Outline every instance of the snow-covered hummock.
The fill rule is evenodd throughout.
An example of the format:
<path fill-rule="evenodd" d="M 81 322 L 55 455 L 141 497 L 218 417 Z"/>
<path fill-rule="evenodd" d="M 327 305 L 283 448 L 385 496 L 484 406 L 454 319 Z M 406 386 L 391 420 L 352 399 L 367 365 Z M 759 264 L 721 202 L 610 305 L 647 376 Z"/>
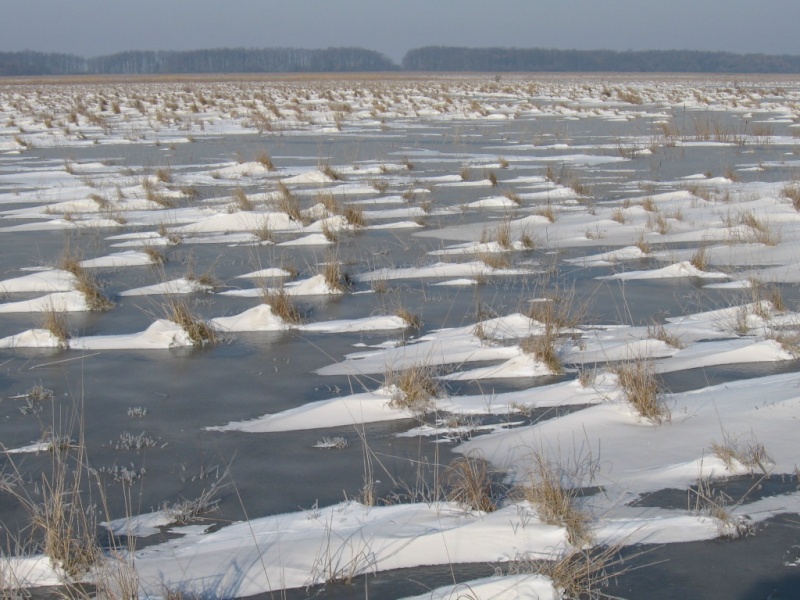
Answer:
<path fill-rule="evenodd" d="M 619 279 L 623 280 L 648 279 L 658 279 L 688 277 L 711 278 L 725 278 L 729 277 L 726 273 L 703 271 L 697 268 L 687 261 L 679 262 L 659 269 L 640 271 L 632 271 L 606 276 L 598 277 L 598 279 Z"/>
<path fill-rule="evenodd" d="M 31 329 L 18 334 L 13 335 L 0 339 L 0 348 L 61 348 L 68 344 L 71 345 L 71 340 L 63 341 L 54 335 L 47 329 Z"/>
<path fill-rule="evenodd" d="M 398 370 L 420 365 L 435 365 L 454 364 L 486 360 L 511 359 L 518 355 L 518 349 L 514 346 L 490 345 L 483 340 L 522 338 L 537 330 L 538 326 L 536 322 L 520 314 L 514 314 L 504 317 L 482 321 L 480 330 L 481 336 L 476 335 L 478 330 L 475 325 L 433 331 L 426 335 L 398 346 L 394 345 L 367 350 L 347 355 L 344 362 L 331 365 L 321 368 L 317 372 L 322 375 L 345 374 L 371 374 L 384 372 L 387 367 Z"/>
<path fill-rule="evenodd" d="M 420 595 L 406 598 L 403 600 L 454 600 L 468 599 L 539 600 L 558 600 L 559 594 L 554 590 L 552 580 L 542 575 L 536 574 L 521 574 L 506 576 L 496 576 L 469 581 L 457 584 L 440 587 Z"/>
<path fill-rule="evenodd" d="M 457 372 L 442 376 L 443 380 L 458 381 L 468 381 L 482 379 L 529 377 L 545 376 L 555 374 L 552 369 L 531 355 L 520 350 L 517 355 L 498 365 Z"/>
<path fill-rule="evenodd" d="M 124 291 L 119 294 L 121 296 L 139 296 L 150 295 L 173 294 L 188 294 L 209 292 L 213 289 L 211 286 L 202 284 L 195 279 L 179 278 L 177 279 Z"/>
<path fill-rule="evenodd" d="M 281 331 L 289 328 L 290 326 L 285 320 L 274 314 L 271 307 L 266 304 L 261 304 L 236 315 L 225 317 L 217 317 L 211 320 L 212 324 L 223 331 L 237 332 L 252 331 Z"/>
<path fill-rule="evenodd" d="M 282 291 L 291 296 L 338 295 L 345 293 L 342 289 L 333 287 L 328 283 L 323 275 L 319 274 L 303 280 L 288 282 L 279 288 L 273 288 L 268 291 L 274 292 Z M 224 295 L 243 297 L 258 297 L 264 294 L 263 288 L 247 288 L 249 289 L 227 290 L 219 294 Z"/>
<path fill-rule="evenodd" d="M 145 331 L 132 334 L 93 336 L 74 338 L 70 339 L 70 347 L 74 349 L 100 350 L 153 349 L 165 349 L 177 347 L 186 347 L 194 345 L 194 343 L 183 328 L 171 321 L 164 319 L 159 319 L 149 326 Z"/>
<path fill-rule="evenodd" d="M 0 281 L 0 293 L 31 292 L 45 292 L 68 291 L 73 290 L 77 282 L 74 275 L 68 271 L 60 270 L 42 270 L 30 274 L 6 280 Z"/>
<path fill-rule="evenodd" d="M 83 293 L 76 291 L 70 291 L 68 292 L 57 292 L 33 299 L 13 302 L 9 302 L 0 304 L 0 313 L 41 312 L 46 312 L 50 311 L 59 312 L 82 312 L 90 310 Z"/>
<path fill-rule="evenodd" d="M 514 480 L 523 481 L 528 477 L 531 451 L 543 453 L 548 460 L 564 462 L 574 456 L 600 453 L 603 464 L 591 484 L 578 475 L 572 485 L 603 485 L 604 494 L 594 497 L 594 503 L 611 512 L 609 518 L 615 516 L 617 510 L 627 513 L 625 505 L 640 494 L 667 488 L 684 489 L 701 476 L 721 476 L 743 472 L 738 469 L 730 470 L 712 453 L 712 442 L 724 443 L 727 438 L 743 443 L 757 439 L 765 444 L 772 462 L 771 468 L 774 473 L 792 473 L 796 459 L 796 422 L 800 415 L 800 391 L 797 374 L 786 374 L 718 385 L 680 394 L 666 395 L 665 402 L 671 413 L 671 421 L 656 426 L 637 415 L 621 395 L 595 406 L 531 426 L 493 433 L 462 444 L 457 450 L 464 453 L 479 452 L 494 465 L 511 473 Z M 735 512 L 748 512 L 747 507 L 739 507 Z"/>
<path fill-rule="evenodd" d="M 391 407 L 390 403 L 397 391 L 389 388 L 381 388 L 373 392 L 365 392 L 306 404 L 293 409 L 243 422 L 232 422 L 223 426 L 207 428 L 216 431 L 271 432 L 307 429 L 317 429 L 393 420 L 413 417 L 412 413 L 406 410 Z"/>
<path fill-rule="evenodd" d="M 3 591 L 11 591 L 16 588 L 23 588 L 51 586 L 58 586 L 69 580 L 67 574 L 47 557 L 42 555 L 20 556 L 12 556 L 4 555 L 0 565 L 0 580 L 4 585 Z"/>
<path fill-rule="evenodd" d="M 480 261 L 473 261 L 464 263 L 438 263 L 425 267 L 395 268 L 386 268 L 357 275 L 355 280 L 365 282 L 380 280 L 434 278 L 461 277 L 474 277 L 496 275 L 515 275 L 532 272 L 524 269 L 499 269 L 493 268 Z"/>
<path fill-rule="evenodd" d="M 81 261 L 80 265 L 85 268 L 92 268 L 109 267 L 118 268 L 123 267 L 153 265 L 153 258 L 144 252 L 134 251 L 123 251 L 96 258 Z"/>
<path fill-rule="evenodd" d="M 331 507 L 275 516 L 232 525 L 210 534 L 191 533 L 179 539 L 138 551 L 135 560 L 140 585 L 145 592 L 157 592 L 167 588 L 206 593 L 221 597 L 234 597 L 322 583 L 332 577 L 342 577 L 380 570 L 430 564 L 507 561 L 514 550 L 544 557 L 558 556 L 564 547 L 564 531 L 560 528 L 542 524 L 533 516 L 525 528 L 519 528 L 512 549 L 508 547 L 509 536 L 520 517 L 515 508 L 502 509 L 494 513 L 467 513 L 452 504 L 444 503 L 367 507 L 355 502 L 346 502 Z"/>

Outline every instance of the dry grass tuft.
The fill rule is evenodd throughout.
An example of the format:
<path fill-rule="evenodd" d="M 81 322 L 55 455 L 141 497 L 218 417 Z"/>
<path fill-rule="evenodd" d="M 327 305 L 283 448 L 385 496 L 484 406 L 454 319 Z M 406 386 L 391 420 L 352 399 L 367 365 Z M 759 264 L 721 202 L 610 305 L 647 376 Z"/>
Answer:
<path fill-rule="evenodd" d="M 769 302 L 772 309 L 778 312 L 786 312 L 788 308 L 784 300 L 780 286 L 776 284 L 767 284 L 755 277 L 750 279 L 752 303 L 756 304 L 755 312 L 760 316 L 766 320 L 771 317 L 769 307 L 764 306 L 764 301 Z"/>
<path fill-rule="evenodd" d="M 527 312 L 528 317 L 542 324 L 547 328 L 559 330 L 566 328 L 572 329 L 578 328 L 588 312 L 588 303 L 578 301 L 574 287 L 564 288 L 557 286 L 532 302 Z"/>
<path fill-rule="evenodd" d="M 665 421 L 670 421 L 671 413 L 663 398 L 663 388 L 656 375 L 652 360 L 640 357 L 615 366 L 612 370 L 617 376 L 626 400 L 640 416 L 655 424 L 660 424 Z"/>
<path fill-rule="evenodd" d="M 44 312 L 41 316 L 39 327 L 47 330 L 58 340 L 60 348 L 67 348 L 69 344 L 70 333 L 69 331 L 66 313 L 51 309 Z"/>
<path fill-rule="evenodd" d="M 498 508 L 493 490 L 492 475 L 487 462 L 482 457 L 467 455 L 453 460 L 447 468 L 444 474 L 444 481 L 447 491 L 447 500 L 458 504 L 467 510 L 489 512 L 493 512 Z"/>
<path fill-rule="evenodd" d="M 540 335 L 532 335 L 525 338 L 520 342 L 520 347 L 522 351 L 533 356 L 538 361 L 544 364 L 554 374 L 563 374 L 564 368 L 556 346 L 558 338 L 558 331 L 554 328 L 546 328 L 545 333 Z"/>
<path fill-rule="evenodd" d="M 548 204 L 535 210 L 533 214 L 547 218 L 550 223 L 554 223 L 556 220 L 556 214 L 553 209 L 551 204 L 549 202 Z"/>
<path fill-rule="evenodd" d="M 368 184 L 376 190 L 380 194 L 384 194 L 388 190 L 390 186 L 389 181 L 385 180 L 387 179 L 372 178 L 368 180 Z"/>
<path fill-rule="evenodd" d="M 352 287 L 352 278 L 343 268 L 336 252 L 329 252 L 326 256 L 321 272 L 327 285 L 332 290 L 343 293 L 349 291 Z"/>
<path fill-rule="evenodd" d="M 800 211 L 800 184 L 794 183 L 783 187 L 782 192 L 785 197 L 790 200 L 795 210 Z"/>
<path fill-rule="evenodd" d="M 576 479 L 576 473 L 569 474 L 559 465 L 547 461 L 540 452 L 533 452 L 529 475 L 530 482 L 521 488 L 522 496 L 536 509 L 539 516 L 545 523 L 564 527 L 567 531 L 568 537 L 571 544 L 578 546 L 592 541 L 589 516 L 578 504 L 579 490 L 570 486 L 570 480 Z M 579 468 L 592 468 L 588 461 Z"/>
<path fill-rule="evenodd" d="M 141 184 L 144 191 L 146 199 L 165 208 L 175 208 L 176 204 L 173 200 L 157 190 L 152 182 L 148 177 L 144 177 Z"/>
<path fill-rule="evenodd" d="M 255 160 L 262 165 L 269 171 L 275 171 L 276 169 L 272 160 L 268 153 L 266 151 L 262 151 L 256 156 Z"/>
<path fill-rule="evenodd" d="M 220 341 L 220 337 L 216 329 L 210 324 L 194 314 L 190 309 L 185 300 L 172 298 L 162 305 L 166 314 L 166 318 L 180 326 L 186 332 L 194 346 L 212 345 Z"/>
<path fill-rule="evenodd" d="M 319 165 L 318 170 L 331 179 L 335 181 L 343 181 L 344 179 L 343 175 L 340 173 L 327 162 Z"/>
<path fill-rule="evenodd" d="M 265 243 L 270 242 L 274 243 L 275 239 L 270 223 L 269 218 L 265 218 L 258 222 L 250 232 L 256 239 L 259 242 Z"/>
<path fill-rule="evenodd" d="M 518 206 L 522 206 L 522 199 L 514 190 L 510 189 L 505 189 L 503 192 L 503 196 L 510 200 Z"/>
<path fill-rule="evenodd" d="M 742 518 L 734 518 L 727 507 L 732 500 L 730 496 L 713 487 L 710 478 L 699 478 L 695 484 L 689 490 L 689 508 L 699 514 L 705 514 L 717 520 L 720 534 L 726 537 L 733 538 L 744 536 L 752 532 L 752 525 Z M 694 502 L 691 501 L 694 496 Z"/>
<path fill-rule="evenodd" d="M 499 270 L 508 269 L 511 265 L 511 260 L 506 254 L 493 252 L 482 252 L 477 254 L 477 258 L 490 269 Z"/>
<path fill-rule="evenodd" d="M 404 307 L 399 307 L 396 312 L 396 315 L 406 322 L 407 326 L 410 328 L 418 330 L 422 328 L 423 324 L 422 318 L 417 314 L 411 312 Z"/>
<path fill-rule="evenodd" d="M 342 215 L 351 226 L 358 228 L 365 227 L 367 223 L 365 218 L 363 209 L 359 207 L 348 206 L 342 211 Z"/>
<path fill-rule="evenodd" d="M 436 371 L 431 365 L 417 364 L 399 371 L 387 369 L 384 380 L 384 387 L 394 387 L 395 389 L 389 404 L 394 408 L 400 408 L 409 410 L 416 414 L 426 413 L 432 406 L 432 401 L 443 394 L 443 390 L 436 376 Z"/>
<path fill-rule="evenodd" d="M 699 270 L 703 271 L 707 270 L 709 265 L 709 261 L 708 252 L 706 246 L 700 246 L 693 255 L 690 260 L 690 264 Z"/>
<path fill-rule="evenodd" d="M 64 430 L 56 431 L 49 428 L 44 437 L 49 443 L 51 451 L 49 468 L 42 475 L 33 493 L 26 491 L 30 481 L 23 477 L 13 464 L 10 472 L 0 478 L 0 490 L 16 499 L 28 514 L 34 539 L 41 544 L 41 550 L 56 564 L 61 566 L 70 578 L 78 579 L 97 563 L 103 553 L 96 539 L 96 508 L 86 501 L 84 493 L 85 487 L 84 478 L 88 472 L 84 447 L 72 441 L 71 428 L 74 423 L 73 416 L 67 418 Z M 3 590 L 3 598 L 19 598 L 28 596 L 4 595 L 11 590 Z"/>
<path fill-rule="evenodd" d="M 91 273 L 82 267 L 79 258 L 67 250 L 62 256 L 59 262 L 59 268 L 69 272 L 76 278 L 75 289 L 84 295 L 87 305 L 91 311 L 102 311 L 109 310 L 114 307 L 114 303 L 105 296 L 100 285 Z"/>
<path fill-rule="evenodd" d="M 146 254 L 153 265 L 162 265 L 167 262 L 166 255 L 157 247 L 148 245 L 143 247 L 142 251 Z"/>
<path fill-rule="evenodd" d="M 301 211 L 299 200 L 283 182 L 279 181 L 277 185 L 278 189 L 278 198 L 276 204 L 277 210 L 284 213 L 292 220 L 298 223 L 303 223 L 304 221 Z"/>
<path fill-rule="evenodd" d="M 603 593 L 603 589 L 607 587 L 610 581 L 626 571 L 621 566 L 624 560 L 619 556 L 621 545 L 600 548 L 574 549 L 558 560 L 547 561 L 524 555 L 516 557 L 509 565 L 508 575 L 536 573 L 546 576 L 553 581 L 553 586 L 558 592 L 556 597 L 566 599 L 597 600 L 610 597 Z"/>
<path fill-rule="evenodd" d="M 232 207 L 238 211 L 252 211 L 256 209 L 254 204 L 241 187 L 237 187 L 232 194 L 232 198 L 233 202 Z"/>
<path fill-rule="evenodd" d="M 265 287 L 261 292 L 261 299 L 263 303 L 269 305 L 273 313 L 288 323 L 295 324 L 299 324 L 303 322 L 302 314 L 293 300 L 283 289 L 271 290 Z"/>
<path fill-rule="evenodd" d="M 679 349 L 685 347 L 678 336 L 668 331 L 663 324 L 656 324 L 652 326 L 648 326 L 648 338 L 661 341 L 674 348 Z"/>
<path fill-rule="evenodd" d="M 745 468 L 752 474 L 757 469 L 766 475 L 768 471 L 768 466 L 772 461 L 763 444 L 754 439 L 742 443 L 725 433 L 723 443 L 713 442 L 711 447 L 715 456 L 724 462 L 729 471 L 736 471 L 737 463 Z"/>

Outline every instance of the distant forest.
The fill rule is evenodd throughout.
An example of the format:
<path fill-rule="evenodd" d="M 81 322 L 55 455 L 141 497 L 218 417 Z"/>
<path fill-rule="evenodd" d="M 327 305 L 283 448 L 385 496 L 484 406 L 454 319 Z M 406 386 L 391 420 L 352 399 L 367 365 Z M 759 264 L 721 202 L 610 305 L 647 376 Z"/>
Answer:
<path fill-rule="evenodd" d="M 0 52 L 0 76 L 47 76 L 104 74 L 127 75 L 239 73 L 377 72 L 384 71 L 447 72 L 613 72 L 754 73 L 800 73 L 800 56 L 786 55 L 743 54 L 681 50 L 620 52 L 605 50 L 594 51 L 508 48 L 473 48 L 432 46 L 410 50 L 399 65 L 379 52 L 353 47 L 319 49 L 279 48 L 254 49 L 230 48 L 183 51 L 131 51 L 90 58 L 64 54 L 29 51 L 15 52 Z"/>

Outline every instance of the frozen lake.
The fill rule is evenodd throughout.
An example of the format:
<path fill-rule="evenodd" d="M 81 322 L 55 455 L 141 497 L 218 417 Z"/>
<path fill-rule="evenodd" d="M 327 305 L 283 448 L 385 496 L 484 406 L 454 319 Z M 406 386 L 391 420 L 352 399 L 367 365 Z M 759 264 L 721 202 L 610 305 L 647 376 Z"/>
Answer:
<path fill-rule="evenodd" d="M 47 501 L 47 483 L 58 464 L 82 474 L 83 504 L 132 551 L 66 574 L 38 557 L 41 547 L 24 543 L 26 559 L 10 556 L 0 574 L 26 587 L 78 580 L 119 588 L 98 566 L 118 559 L 136 573 L 136 593 L 155 597 L 173 589 L 210 598 L 257 595 L 368 576 L 349 587 L 328 586 L 329 597 L 363 598 L 373 576 L 383 599 L 424 593 L 407 582 L 422 577 L 430 586 L 502 572 L 506 578 L 472 583 L 480 597 L 552 596 L 560 584 L 536 561 L 582 560 L 589 548 L 666 544 L 676 565 L 693 548 L 696 555 L 753 556 L 771 539 L 778 555 L 792 552 L 784 515 L 798 512 L 796 419 L 800 418 L 798 282 L 800 275 L 800 80 L 693 77 L 434 77 L 404 79 L 26 82 L 0 84 L 0 422 L 5 489 L 0 495 L 0 531 L 15 543 L 28 539 L 31 507 Z M 614 594 L 645 599 L 662 578 L 691 582 L 694 575 L 660 566 L 620 577 Z M 791 590 L 791 567 L 777 565 L 764 582 L 742 569 L 730 570 L 736 589 Z M 464 464 L 490 471 L 485 505 L 472 506 L 456 494 Z M 556 479 L 580 525 L 539 505 L 535 491 L 549 475 Z M 199 514 L 179 515 L 176 506 L 207 494 L 209 503 Z M 641 500 L 675 489 L 683 504 Z M 645 412 L 634 402 L 644 386 L 656 412 Z M 752 533 L 760 542 L 733 540 Z"/>

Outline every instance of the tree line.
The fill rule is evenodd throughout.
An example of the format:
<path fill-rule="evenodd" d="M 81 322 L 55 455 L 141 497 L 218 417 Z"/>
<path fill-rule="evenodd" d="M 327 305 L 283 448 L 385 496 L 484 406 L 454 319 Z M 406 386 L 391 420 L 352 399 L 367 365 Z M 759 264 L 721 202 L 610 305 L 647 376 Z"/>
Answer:
<path fill-rule="evenodd" d="M 412 71 L 542 72 L 684 72 L 727 73 L 800 73 L 800 56 L 753 54 L 740 54 L 721 52 L 680 50 L 651 51 L 571 50 L 558 50 L 538 48 L 475 48 L 430 46 L 411 50 L 403 58 L 402 69 Z"/>
<path fill-rule="evenodd" d="M 399 66 L 387 57 L 375 51 L 359 48 L 342 47 L 321 49 L 277 48 L 253 49 L 232 48 L 206 49 L 187 51 L 130 51 L 90 58 L 64 54 L 29 51 L 0 53 L 0 76 L 45 76 L 110 74 L 119 75 L 235 73 L 357 72 L 398 70 Z"/>
<path fill-rule="evenodd" d="M 410 50 L 399 65 L 381 53 L 363 48 L 349 47 L 319 49 L 277 48 L 254 49 L 234 48 L 205 49 L 188 51 L 131 51 L 89 58 L 66 54 L 29 51 L 15 52 L 0 52 L 0 76 L 47 76 L 109 74 L 122 75 L 240 73 L 368 72 L 393 71 L 470 72 L 625 72 L 800 73 L 800 56 L 678 50 L 655 51 L 563 50 L 536 48 L 474 48 L 430 46 Z"/>

